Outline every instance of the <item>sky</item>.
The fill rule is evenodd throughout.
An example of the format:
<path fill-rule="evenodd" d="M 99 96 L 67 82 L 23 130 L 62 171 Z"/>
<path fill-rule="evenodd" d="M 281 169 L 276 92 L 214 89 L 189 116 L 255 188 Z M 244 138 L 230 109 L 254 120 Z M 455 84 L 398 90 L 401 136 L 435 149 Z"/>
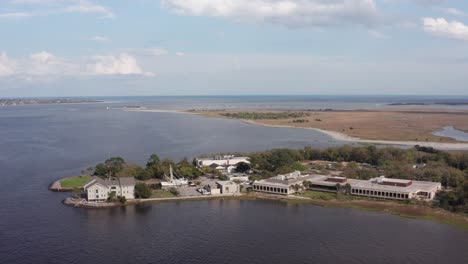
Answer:
<path fill-rule="evenodd" d="M 69 96 L 196 95 L 319 95 L 323 94 L 332 95 L 468 95 L 468 1 L 464 0 L 159 0 L 0 0 L 0 97 Z"/>

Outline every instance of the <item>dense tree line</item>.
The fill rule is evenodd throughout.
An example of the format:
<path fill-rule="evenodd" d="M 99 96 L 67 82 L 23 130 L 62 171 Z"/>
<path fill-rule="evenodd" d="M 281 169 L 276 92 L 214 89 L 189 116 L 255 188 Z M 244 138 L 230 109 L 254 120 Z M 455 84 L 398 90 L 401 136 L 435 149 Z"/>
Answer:
<path fill-rule="evenodd" d="M 310 113 L 298 112 L 239 112 L 235 113 L 224 113 L 220 115 L 222 115 L 230 118 L 245 119 L 251 119 L 255 120 L 260 119 L 280 119 L 295 118 L 299 118 L 303 117 L 310 116 Z"/>
<path fill-rule="evenodd" d="M 104 177 L 133 177 L 139 180 L 148 180 L 152 178 L 163 179 L 165 175 L 170 176 L 169 167 L 172 166 L 174 174 L 187 178 L 192 179 L 199 177 L 202 173 L 194 164 L 186 159 L 183 159 L 177 163 L 169 159 L 160 160 L 159 156 L 156 154 L 152 154 L 148 160 L 145 167 L 135 164 L 127 164 L 122 157 L 112 157 L 108 159 L 103 163 L 97 164 L 94 169 L 94 175 Z"/>

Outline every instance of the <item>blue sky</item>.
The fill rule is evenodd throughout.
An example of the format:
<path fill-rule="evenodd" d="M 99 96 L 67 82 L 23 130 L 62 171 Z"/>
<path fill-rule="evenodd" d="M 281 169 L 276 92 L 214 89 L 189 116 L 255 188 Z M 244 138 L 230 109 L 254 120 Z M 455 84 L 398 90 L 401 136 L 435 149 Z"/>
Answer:
<path fill-rule="evenodd" d="M 31 96 L 153 95 L 304 94 L 415 94 L 468 95 L 468 1 L 452 0 L 160 0 L 1 0 L 0 8 L 0 97 Z"/>

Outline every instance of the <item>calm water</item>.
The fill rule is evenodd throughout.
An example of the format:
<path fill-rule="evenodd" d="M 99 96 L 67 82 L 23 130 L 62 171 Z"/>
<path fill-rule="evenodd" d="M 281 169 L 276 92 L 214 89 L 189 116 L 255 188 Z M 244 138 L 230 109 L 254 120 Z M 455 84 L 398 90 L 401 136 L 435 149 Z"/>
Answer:
<path fill-rule="evenodd" d="M 468 133 L 457 129 L 452 126 L 446 126 L 448 127 L 444 127 L 440 130 L 434 132 L 433 134 L 437 136 L 447 137 L 455 139 L 459 141 L 463 141 L 468 142 Z"/>
<path fill-rule="evenodd" d="M 383 214 L 347 209 L 322 208 L 310 205 L 289 205 L 278 202 L 244 201 L 210 201 L 157 203 L 105 210 L 88 210 L 65 207 L 59 202 L 68 194 L 48 192 L 46 188 L 52 180 L 75 173 L 112 155 L 120 155 L 132 162 L 143 163 L 153 151 L 164 157 L 176 158 L 189 157 L 204 153 L 262 150 L 277 147 L 301 147 L 308 145 L 323 147 L 342 144 L 316 132 L 298 129 L 261 127 L 244 124 L 235 120 L 211 119 L 188 115 L 164 113 L 142 113 L 107 110 L 103 104 L 83 105 L 53 105 L 10 107 L 0 108 L 0 190 L 4 202 L 0 208 L 0 263 L 254 263 L 434 263 L 467 262 L 468 232 L 428 221 L 408 219 Z M 173 107 L 187 107 L 168 102 Z M 120 101 L 111 106 L 129 103 Z M 253 102 L 259 106 L 266 102 Z M 189 104 L 197 104 L 194 98 Z M 210 105 L 204 101 L 198 104 Z"/>

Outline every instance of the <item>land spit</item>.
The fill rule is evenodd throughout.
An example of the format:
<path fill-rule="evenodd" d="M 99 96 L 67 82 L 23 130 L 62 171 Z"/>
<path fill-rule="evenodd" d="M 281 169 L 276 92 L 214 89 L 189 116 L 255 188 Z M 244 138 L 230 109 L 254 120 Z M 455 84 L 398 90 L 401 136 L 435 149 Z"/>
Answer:
<path fill-rule="evenodd" d="M 459 142 L 453 139 L 433 135 L 432 132 L 448 125 L 454 126 L 463 131 L 468 131 L 468 111 L 463 111 L 432 109 L 406 109 L 374 110 L 344 110 L 322 111 L 274 111 L 248 110 L 224 111 L 218 110 L 196 111 L 164 110 L 145 108 L 138 109 L 126 109 L 124 111 L 167 113 L 192 114 L 214 118 L 236 119 L 248 124 L 281 128 L 298 128 L 314 130 L 330 136 L 333 140 L 354 143 L 388 145 L 411 147 L 416 145 L 444 150 L 468 150 L 468 143 Z M 248 119 L 225 117 L 225 113 L 244 113 L 242 112 L 262 113 L 300 112 L 308 114 L 304 122 L 294 122 L 295 118 L 279 119 L 258 119 L 254 120 Z M 408 140 L 417 138 L 419 140 Z"/>

